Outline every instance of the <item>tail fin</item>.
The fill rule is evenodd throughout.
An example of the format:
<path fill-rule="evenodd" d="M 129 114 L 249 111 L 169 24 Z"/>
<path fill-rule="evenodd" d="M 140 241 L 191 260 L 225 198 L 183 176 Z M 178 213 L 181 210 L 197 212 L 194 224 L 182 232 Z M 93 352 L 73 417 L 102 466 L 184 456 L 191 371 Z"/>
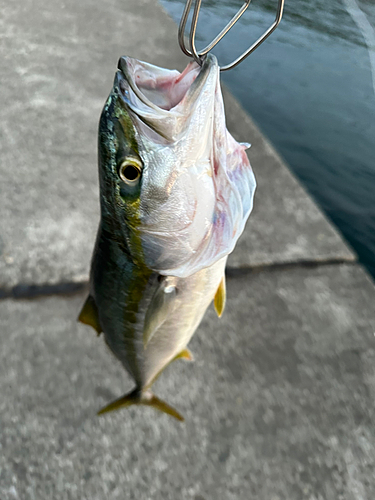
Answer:
<path fill-rule="evenodd" d="M 175 418 L 180 421 L 184 421 L 184 417 L 172 407 L 165 402 L 160 399 L 156 396 L 149 390 L 142 393 L 137 388 L 129 393 L 114 401 L 103 408 L 98 412 L 98 416 L 99 415 L 124 408 L 133 405 L 145 405 L 150 406 L 154 408 Z"/>

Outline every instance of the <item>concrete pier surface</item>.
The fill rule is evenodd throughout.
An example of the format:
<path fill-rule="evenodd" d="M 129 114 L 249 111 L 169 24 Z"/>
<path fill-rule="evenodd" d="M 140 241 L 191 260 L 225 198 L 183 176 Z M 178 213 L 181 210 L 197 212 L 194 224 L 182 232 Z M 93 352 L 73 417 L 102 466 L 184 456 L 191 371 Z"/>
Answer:
<path fill-rule="evenodd" d="M 164 67 L 183 69 L 187 62 L 177 45 L 177 28 L 155 0 L 111 0 L 107 2 L 22 0 L 5 4 L 0 21 L 1 44 L 0 141 L 0 330 L 2 345 L 0 356 L 0 500 L 89 499 L 144 499 L 369 500 L 375 497 L 375 443 L 374 420 L 375 376 L 375 289 L 372 281 L 355 261 L 355 257 L 233 97 L 225 90 L 228 127 L 237 139 L 253 143 L 249 155 L 258 183 L 254 212 L 228 264 L 228 305 L 220 321 L 210 309 L 191 344 L 196 363 L 174 363 L 155 384 L 155 392 L 185 415 L 184 425 L 142 406 L 97 418 L 95 410 L 131 388 L 131 381 L 91 330 L 75 322 L 85 296 L 85 286 L 98 218 L 98 198 L 96 146 L 98 116 L 112 85 L 118 58 L 126 54 Z"/>

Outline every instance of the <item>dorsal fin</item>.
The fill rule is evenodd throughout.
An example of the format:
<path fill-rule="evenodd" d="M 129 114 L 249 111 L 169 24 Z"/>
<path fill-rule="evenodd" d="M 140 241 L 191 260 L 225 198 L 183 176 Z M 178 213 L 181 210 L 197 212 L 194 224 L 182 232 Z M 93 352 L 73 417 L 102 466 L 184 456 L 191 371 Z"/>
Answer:
<path fill-rule="evenodd" d="M 214 299 L 214 304 L 215 310 L 219 318 L 222 314 L 224 310 L 226 302 L 226 288 L 225 277 L 224 275 L 217 290 Z"/>
<path fill-rule="evenodd" d="M 101 327 L 98 315 L 98 310 L 94 299 L 90 294 L 86 300 L 78 317 L 78 321 L 82 323 L 90 326 L 95 329 L 98 335 L 103 331 Z"/>

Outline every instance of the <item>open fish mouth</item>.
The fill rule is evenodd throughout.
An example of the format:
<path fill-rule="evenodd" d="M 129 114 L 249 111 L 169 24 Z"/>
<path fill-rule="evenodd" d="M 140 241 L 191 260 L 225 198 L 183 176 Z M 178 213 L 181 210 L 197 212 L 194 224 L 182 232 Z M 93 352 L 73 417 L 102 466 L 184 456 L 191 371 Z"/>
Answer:
<path fill-rule="evenodd" d="M 171 110 L 181 103 L 199 75 L 199 77 L 195 87 L 202 86 L 208 71 L 217 65 L 216 59 L 211 57 L 207 58 L 201 68 L 195 61 L 189 63 L 182 73 L 176 70 L 169 70 L 162 68 L 128 57 L 121 57 L 118 63 L 118 77 L 117 81 L 119 90 L 127 103 L 129 104 L 129 91 L 127 87 L 129 86 L 139 100 L 146 106 L 157 111 L 163 110 L 167 111 Z"/>
<path fill-rule="evenodd" d="M 149 268 L 162 274 L 185 277 L 211 265 L 232 251 L 251 210 L 255 184 L 254 177 L 245 152 L 245 146 L 237 143 L 226 129 L 224 109 L 220 85 L 220 72 L 216 58 L 209 53 L 201 66 L 192 61 L 182 73 L 162 68 L 128 57 L 122 57 L 119 61 L 114 86 L 131 119 L 138 151 L 143 164 L 137 227 L 132 227 L 140 237 L 145 263 Z"/>

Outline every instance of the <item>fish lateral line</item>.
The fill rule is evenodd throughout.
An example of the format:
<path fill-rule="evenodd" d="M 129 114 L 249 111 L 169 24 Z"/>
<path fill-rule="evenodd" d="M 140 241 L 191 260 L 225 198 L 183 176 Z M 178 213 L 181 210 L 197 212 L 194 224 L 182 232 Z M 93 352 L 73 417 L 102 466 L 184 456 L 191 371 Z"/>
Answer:
<path fill-rule="evenodd" d="M 174 408 L 167 403 L 156 396 L 149 390 L 143 391 L 136 387 L 135 389 L 110 403 L 101 409 L 97 414 L 100 415 L 125 408 L 134 405 L 143 405 L 150 406 L 161 412 L 169 415 L 182 422 L 184 421 L 184 417 Z"/>

